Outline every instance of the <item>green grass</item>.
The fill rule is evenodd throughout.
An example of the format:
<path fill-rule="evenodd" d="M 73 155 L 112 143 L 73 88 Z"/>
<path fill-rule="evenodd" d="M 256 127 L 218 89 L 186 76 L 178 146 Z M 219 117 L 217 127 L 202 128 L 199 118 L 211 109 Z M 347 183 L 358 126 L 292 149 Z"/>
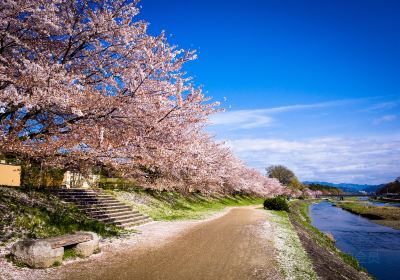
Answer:
<path fill-rule="evenodd" d="M 53 267 L 57 267 L 61 266 L 61 262 L 57 261 L 55 263 L 54 261 Z"/>
<path fill-rule="evenodd" d="M 370 205 L 366 202 L 354 201 L 351 202 L 336 202 L 335 205 L 354 214 L 360 215 L 369 219 L 376 223 L 383 225 L 392 227 L 400 230 L 400 207 L 380 206 L 376 206 Z"/>
<path fill-rule="evenodd" d="M 306 230 L 313 240 L 315 242 L 320 246 L 330 251 L 338 256 L 347 264 L 353 267 L 359 271 L 367 271 L 362 267 L 360 266 L 357 260 L 353 257 L 340 251 L 340 250 L 336 248 L 335 244 L 327 235 L 320 231 L 311 224 L 311 221 L 308 215 L 308 207 L 311 202 L 309 201 L 302 201 L 299 200 L 290 202 L 290 216 L 294 219 Z"/>
<path fill-rule="evenodd" d="M 16 266 L 20 268 L 24 268 L 29 266 L 24 263 L 14 258 L 14 257 L 11 253 L 6 255 L 5 254 L 5 259 L 9 262 L 13 263 Z"/>
<path fill-rule="evenodd" d="M 64 203 L 55 196 L 45 192 L 32 190 L 22 190 L 18 188 L 10 188 L 0 187 L 0 226 L 0 242 L 6 242 L 18 238 L 43 238 L 71 233 L 78 231 L 90 231 L 95 232 L 102 236 L 109 237 L 121 234 L 123 231 L 114 226 L 107 225 L 98 221 L 91 219 L 82 212 L 74 205 Z"/>
<path fill-rule="evenodd" d="M 362 202 L 354 202 L 350 203 L 346 202 L 337 202 L 335 205 L 340 207 L 353 213 L 361 215 L 367 217 L 372 217 L 373 219 L 392 220 L 400 220 L 400 207 L 382 206 L 375 206 L 366 204 Z"/>
<path fill-rule="evenodd" d="M 95 249 L 93 253 L 93 254 L 97 254 L 101 253 L 101 249 L 99 247 Z"/>
<path fill-rule="evenodd" d="M 79 257 L 76 253 L 73 247 L 64 247 L 64 249 L 63 260 L 74 259 L 78 257 Z"/>
<path fill-rule="evenodd" d="M 149 216 L 155 220 L 170 220 L 193 219 L 200 219 L 210 214 L 221 210 L 230 206 L 240 206 L 262 204 L 264 199 L 260 198 L 242 195 L 218 196 L 212 196 L 208 197 L 200 194 L 193 194 L 184 195 L 176 192 L 158 191 L 128 190 L 130 191 L 108 191 L 112 194 L 128 203 L 141 212 Z"/>

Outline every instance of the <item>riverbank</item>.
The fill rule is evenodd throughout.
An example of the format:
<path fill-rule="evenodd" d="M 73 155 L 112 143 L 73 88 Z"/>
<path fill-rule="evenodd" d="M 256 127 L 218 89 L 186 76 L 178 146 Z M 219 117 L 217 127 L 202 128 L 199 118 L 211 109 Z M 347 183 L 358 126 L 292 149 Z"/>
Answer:
<path fill-rule="evenodd" d="M 303 246 L 295 229 L 289 219 L 287 212 L 283 211 L 264 210 L 268 213 L 268 220 L 271 224 L 273 229 L 273 236 L 274 246 L 276 249 L 276 256 L 279 268 L 282 274 L 286 280 L 294 280 L 301 279 L 314 280 L 318 279 L 316 272 L 314 270 L 313 265 Z"/>
<path fill-rule="evenodd" d="M 367 205 L 366 202 L 358 201 L 352 201 L 350 202 L 335 202 L 336 206 L 341 208 L 354 214 L 356 214 L 369 219 L 373 222 L 382 225 L 394 228 L 395 229 L 400 229 L 400 207 L 382 206 Z"/>
<path fill-rule="evenodd" d="M 377 224 L 366 218 L 352 213 L 334 205 L 328 201 L 323 201 L 309 205 L 308 212 L 313 226 L 323 232 L 331 235 L 335 240 L 335 246 L 343 252 L 352 256 L 358 260 L 361 266 L 365 268 L 372 276 L 382 280 L 400 279 L 400 272 L 398 268 L 400 265 L 400 230 L 393 229 L 389 227 Z M 364 203 L 372 203 L 365 200 Z"/>
<path fill-rule="evenodd" d="M 349 279 L 356 280 L 362 280 L 371 279 L 371 277 L 361 268 L 356 260 L 349 255 L 345 254 L 335 247 L 335 244 L 331 237 L 321 232 L 311 225 L 311 221 L 308 215 L 308 205 L 315 201 L 306 201 L 298 200 L 290 202 L 290 209 L 289 218 L 299 237 L 303 246 L 311 260 L 315 271 L 320 279 L 324 279 L 345 280 Z"/>
<path fill-rule="evenodd" d="M 377 199 L 376 200 L 376 201 L 387 202 L 400 203 L 400 199 L 396 198 L 389 198 L 385 197 L 381 197 Z"/>

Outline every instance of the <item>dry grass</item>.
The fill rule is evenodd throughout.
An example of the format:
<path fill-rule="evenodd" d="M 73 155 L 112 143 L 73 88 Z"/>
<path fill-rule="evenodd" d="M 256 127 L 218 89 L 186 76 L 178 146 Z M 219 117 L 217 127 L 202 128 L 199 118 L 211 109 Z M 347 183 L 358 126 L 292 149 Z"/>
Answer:
<path fill-rule="evenodd" d="M 370 219 L 374 222 L 383 225 L 391 227 L 396 229 L 400 229 L 400 207 L 381 206 L 377 206 L 367 205 L 361 202 L 337 202 L 336 205 L 341 208 L 350 212 Z"/>
<path fill-rule="evenodd" d="M 400 229 L 400 222 L 399 220 L 395 221 L 397 220 L 374 220 L 374 222 L 379 224 L 385 226 L 397 229 Z"/>

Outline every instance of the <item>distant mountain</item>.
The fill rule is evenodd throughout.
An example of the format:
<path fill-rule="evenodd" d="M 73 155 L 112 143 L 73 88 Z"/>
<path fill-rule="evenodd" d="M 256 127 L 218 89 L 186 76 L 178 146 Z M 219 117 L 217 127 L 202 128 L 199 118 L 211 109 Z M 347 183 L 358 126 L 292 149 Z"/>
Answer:
<path fill-rule="evenodd" d="M 342 183 L 337 184 L 333 183 L 325 182 L 315 182 L 305 181 L 304 184 L 313 184 L 311 183 L 330 186 L 338 188 L 345 192 L 359 192 L 363 191 L 368 192 L 374 192 L 376 191 L 383 186 L 383 184 L 379 185 L 358 184 Z"/>
<path fill-rule="evenodd" d="M 313 183 L 309 184 L 307 184 L 307 187 L 311 190 L 316 191 L 320 191 L 324 194 L 342 194 L 343 192 L 341 189 L 331 186 L 324 185 Z"/>
<path fill-rule="evenodd" d="M 364 189 L 364 191 L 369 192 L 376 192 L 384 186 L 385 186 L 385 184 L 382 184 L 378 185 L 372 185 L 368 188 Z"/>
<path fill-rule="evenodd" d="M 377 193 L 382 194 L 389 193 L 393 193 L 400 194 L 400 177 L 395 180 L 395 181 L 385 184 L 380 188 L 377 191 Z"/>

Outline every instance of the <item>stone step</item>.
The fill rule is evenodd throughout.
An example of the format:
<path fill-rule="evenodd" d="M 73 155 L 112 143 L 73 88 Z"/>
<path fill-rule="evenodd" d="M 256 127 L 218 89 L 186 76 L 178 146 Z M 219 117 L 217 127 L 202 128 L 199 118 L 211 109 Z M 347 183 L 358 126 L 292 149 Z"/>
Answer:
<path fill-rule="evenodd" d="M 78 204 L 79 205 L 89 205 L 98 206 L 103 205 L 107 206 L 107 205 L 111 206 L 116 205 L 126 205 L 116 200 L 111 201 L 107 201 L 91 200 L 78 200 L 74 202 Z"/>
<path fill-rule="evenodd" d="M 58 196 L 65 197 L 97 197 L 113 197 L 113 196 L 106 194 L 87 193 L 59 193 Z"/>
<path fill-rule="evenodd" d="M 122 211 L 123 210 L 132 210 L 132 208 L 126 205 L 119 204 L 113 205 L 108 205 L 96 204 L 98 205 L 88 204 L 85 205 L 83 204 L 79 205 L 78 204 L 78 209 L 79 209 L 86 212 L 103 211 L 114 210 Z"/>
<path fill-rule="evenodd" d="M 51 192 L 56 193 L 100 193 L 100 191 L 96 190 L 91 190 L 77 189 L 71 190 L 73 189 L 61 189 L 59 190 L 51 190 Z"/>
<path fill-rule="evenodd" d="M 112 197 L 111 195 L 107 194 L 88 193 L 61 193 L 57 195 L 62 196 L 74 196 L 83 197 L 90 196 L 107 197 Z"/>
<path fill-rule="evenodd" d="M 99 191 L 99 189 L 97 188 L 60 188 L 55 190 L 62 190 L 75 191 L 73 190 L 80 191 Z"/>
<path fill-rule="evenodd" d="M 153 221 L 149 217 L 142 214 L 138 211 L 114 198 L 113 196 L 101 193 L 99 190 L 88 189 L 60 189 L 51 191 L 63 200 L 74 204 L 92 218 L 102 222 L 115 225 L 122 228 L 131 227 L 148 222 Z"/>
<path fill-rule="evenodd" d="M 150 218 L 148 218 L 146 219 L 134 222 L 130 222 L 123 224 L 119 225 L 119 226 L 124 228 L 127 229 L 133 228 L 133 227 L 137 226 L 147 223 L 154 221 Z"/>
<path fill-rule="evenodd" d="M 53 193 L 53 194 L 61 197 L 70 196 L 83 196 L 81 197 L 88 196 L 105 196 L 103 195 L 105 194 L 101 195 L 97 193 L 91 193 L 75 192 L 71 193 L 69 192 L 63 192 L 61 193 Z"/>
<path fill-rule="evenodd" d="M 89 212 L 91 216 L 100 216 L 109 215 L 126 212 L 135 213 L 133 214 L 139 213 L 139 212 L 128 207 L 129 208 L 119 209 L 105 209 L 101 210 L 95 209 L 92 211 L 88 211 L 88 214 Z"/>
<path fill-rule="evenodd" d="M 111 213 L 91 214 L 91 217 L 96 219 L 113 218 L 129 215 L 137 215 L 135 216 L 143 215 L 137 211 L 125 210 L 121 211 Z"/>
<path fill-rule="evenodd" d="M 117 222 L 124 221 L 132 219 L 132 220 L 141 218 L 144 216 L 141 214 L 129 213 L 124 215 L 112 217 L 96 218 L 97 219 L 106 223 L 112 223 Z"/>
<path fill-rule="evenodd" d="M 67 197 L 69 198 L 61 198 L 64 200 L 74 202 L 83 202 L 87 203 L 96 202 L 119 202 L 119 201 L 113 198 L 99 198 L 93 197 L 80 199 L 78 198 Z"/>
<path fill-rule="evenodd" d="M 142 215 L 141 217 L 133 218 L 129 218 L 114 220 L 113 223 L 114 224 L 118 226 L 124 226 L 125 224 L 137 222 L 139 221 L 148 219 L 149 217 Z"/>
<path fill-rule="evenodd" d="M 129 210 L 133 209 L 129 206 L 109 206 L 102 206 L 86 205 L 87 206 L 83 205 L 84 206 L 79 206 L 77 207 L 87 212 L 99 211 L 110 210 L 119 210 L 126 209 L 124 210 Z"/>
<path fill-rule="evenodd" d="M 52 193 L 58 196 L 104 196 L 104 194 L 100 195 L 100 194 L 94 192 L 92 193 L 74 192 L 63 192 L 59 193 Z"/>
<path fill-rule="evenodd" d="M 108 195 L 104 195 L 86 194 L 60 194 L 59 197 L 64 198 L 77 198 L 81 199 L 90 198 L 115 198 L 112 196 Z"/>

